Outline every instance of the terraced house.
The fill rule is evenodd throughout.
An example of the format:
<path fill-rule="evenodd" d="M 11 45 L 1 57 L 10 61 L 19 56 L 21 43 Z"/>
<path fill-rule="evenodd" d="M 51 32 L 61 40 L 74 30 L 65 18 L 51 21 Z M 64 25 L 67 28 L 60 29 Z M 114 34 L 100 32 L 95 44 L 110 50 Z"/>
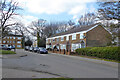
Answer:
<path fill-rule="evenodd" d="M 2 41 L 0 38 L 0 44 L 3 44 L 15 46 L 17 48 L 22 48 L 22 37 L 23 39 L 22 35 L 9 35 L 5 37 L 4 37 Z"/>
<path fill-rule="evenodd" d="M 68 50 L 73 51 L 78 48 L 92 47 L 105 46 L 109 43 L 111 42 L 111 33 L 108 31 L 103 27 L 99 24 L 93 24 L 95 25 L 85 26 L 79 27 L 68 31 L 66 32 L 57 34 L 46 39 L 46 48 L 50 48 L 55 49 L 56 47 L 58 51 L 61 50 L 70 51 Z"/>

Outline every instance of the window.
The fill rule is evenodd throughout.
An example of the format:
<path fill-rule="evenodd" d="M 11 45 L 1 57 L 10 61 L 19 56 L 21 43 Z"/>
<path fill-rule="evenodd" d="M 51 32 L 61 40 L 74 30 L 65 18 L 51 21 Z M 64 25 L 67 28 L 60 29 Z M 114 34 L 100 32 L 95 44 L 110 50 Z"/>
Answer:
<path fill-rule="evenodd" d="M 76 34 L 72 35 L 72 40 L 75 40 L 76 38 Z"/>
<path fill-rule="evenodd" d="M 6 41 L 3 41 L 3 43 L 6 43 Z"/>
<path fill-rule="evenodd" d="M 12 42 L 15 43 L 15 41 Z"/>
<path fill-rule="evenodd" d="M 51 39 L 49 40 L 50 42 L 51 44 Z"/>
<path fill-rule="evenodd" d="M 12 39 L 12 37 L 9 38 Z"/>
<path fill-rule="evenodd" d="M 12 38 L 15 39 L 15 37 Z"/>
<path fill-rule="evenodd" d="M 21 41 L 17 41 L 17 43 L 21 43 Z"/>
<path fill-rule="evenodd" d="M 9 41 L 6 42 L 9 43 Z"/>
<path fill-rule="evenodd" d="M 22 47 L 20 46 L 22 45 L 17 45 L 18 48 Z"/>
<path fill-rule="evenodd" d="M 61 41 L 64 41 L 64 37 L 61 37 Z"/>
<path fill-rule="evenodd" d="M 18 39 L 21 39 L 21 37 L 18 37 Z"/>
<path fill-rule="evenodd" d="M 51 47 L 50 46 L 50 45 L 46 45 L 46 49 Z"/>
<path fill-rule="evenodd" d="M 79 44 L 72 44 L 71 47 L 72 52 L 73 51 L 79 48 L 81 48 L 81 45 Z"/>
<path fill-rule="evenodd" d="M 12 41 L 9 42 L 12 43 Z"/>
<path fill-rule="evenodd" d="M 55 46 L 56 45 L 53 45 L 53 49 Z"/>
<path fill-rule="evenodd" d="M 1 40 L 0 42 L 1 44 Z"/>
<path fill-rule="evenodd" d="M 53 42 L 55 42 L 55 39 L 53 39 Z"/>
<path fill-rule="evenodd" d="M 80 35 L 80 39 L 84 39 L 84 34 L 82 32 Z"/>
<path fill-rule="evenodd" d="M 9 37 L 6 38 L 9 39 Z"/>
<path fill-rule="evenodd" d="M 48 40 L 46 40 L 46 43 L 48 43 Z"/>
<path fill-rule="evenodd" d="M 59 42 L 59 38 L 57 38 L 57 42 Z"/>
<path fill-rule="evenodd" d="M 60 44 L 61 49 L 66 49 L 66 45 L 64 44 Z"/>
<path fill-rule="evenodd" d="M 69 40 L 69 36 L 66 36 L 66 40 L 68 41 Z"/>

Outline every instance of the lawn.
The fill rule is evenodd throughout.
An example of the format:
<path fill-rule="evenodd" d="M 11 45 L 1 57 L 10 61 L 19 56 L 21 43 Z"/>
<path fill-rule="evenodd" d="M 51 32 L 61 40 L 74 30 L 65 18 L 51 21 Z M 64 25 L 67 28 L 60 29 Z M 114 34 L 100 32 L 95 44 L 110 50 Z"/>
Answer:
<path fill-rule="evenodd" d="M 71 78 L 42 78 L 40 79 L 31 79 L 34 80 L 74 80 Z"/>
<path fill-rule="evenodd" d="M 16 54 L 14 51 L 4 50 L 0 50 L 0 54 Z"/>

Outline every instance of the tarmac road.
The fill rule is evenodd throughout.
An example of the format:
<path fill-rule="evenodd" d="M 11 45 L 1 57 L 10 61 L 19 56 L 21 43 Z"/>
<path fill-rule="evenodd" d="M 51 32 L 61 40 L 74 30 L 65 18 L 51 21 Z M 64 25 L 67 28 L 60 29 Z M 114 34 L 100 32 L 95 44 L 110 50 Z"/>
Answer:
<path fill-rule="evenodd" d="M 25 72 L 23 71 L 27 71 L 28 74 L 23 76 L 24 77 L 29 77 L 34 74 L 35 78 L 37 77 L 41 78 L 54 77 L 60 77 L 77 78 L 118 78 L 118 69 L 119 68 L 108 65 L 92 62 L 88 60 L 89 61 L 79 59 L 74 57 L 75 58 L 60 55 L 52 54 L 39 54 L 32 52 L 21 50 L 17 50 L 18 53 L 23 53 L 27 54 L 27 56 L 18 58 L 12 58 L 2 59 L 2 66 L 3 70 L 2 70 L 4 78 L 9 77 L 17 78 L 21 74 Z M 11 77 L 9 73 L 7 73 L 7 68 L 8 70 L 8 71 L 12 72 L 12 69 L 13 71 L 13 73 L 11 75 Z M 20 70 L 22 70 L 20 74 L 19 69 Z M 18 70 L 19 73 L 17 73 Z M 35 74 L 33 73 L 36 72 Z M 17 75 L 14 75 L 15 74 Z"/>

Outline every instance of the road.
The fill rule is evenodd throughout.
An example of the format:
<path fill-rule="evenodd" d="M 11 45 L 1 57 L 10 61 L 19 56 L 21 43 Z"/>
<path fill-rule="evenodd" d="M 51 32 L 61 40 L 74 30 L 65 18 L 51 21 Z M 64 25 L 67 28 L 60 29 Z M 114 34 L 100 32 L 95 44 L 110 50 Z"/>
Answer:
<path fill-rule="evenodd" d="M 2 59 L 2 64 L 3 70 L 2 70 L 4 79 L 5 78 L 8 77 L 15 77 L 14 74 L 15 72 L 16 76 L 25 72 L 22 71 L 27 71 L 26 74 L 29 70 L 29 74 L 31 75 L 25 75 L 22 77 L 31 77 L 29 76 L 33 75 L 33 77 L 39 77 L 37 78 L 46 77 L 60 77 L 77 78 L 118 78 L 118 68 L 116 67 L 111 66 L 98 63 L 93 63 L 95 62 L 81 60 L 77 58 L 68 57 L 59 55 L 51 54 L 39 54 L 32 52 L 30 52 L 22 50 L 17 50 L 18 53 L 24 53 L 28 55 L 28 56 L 18 58 L 14 58 Z M 7 70 L 8 72 L 12 72 L 11 69 L 15 69 L 11 75 L 7 74 Z M 22 72 L 17 73 L 19 72 L 16 70 L 20 70 Z M 6 76 L 7 75 L 9 76 Z"/>

